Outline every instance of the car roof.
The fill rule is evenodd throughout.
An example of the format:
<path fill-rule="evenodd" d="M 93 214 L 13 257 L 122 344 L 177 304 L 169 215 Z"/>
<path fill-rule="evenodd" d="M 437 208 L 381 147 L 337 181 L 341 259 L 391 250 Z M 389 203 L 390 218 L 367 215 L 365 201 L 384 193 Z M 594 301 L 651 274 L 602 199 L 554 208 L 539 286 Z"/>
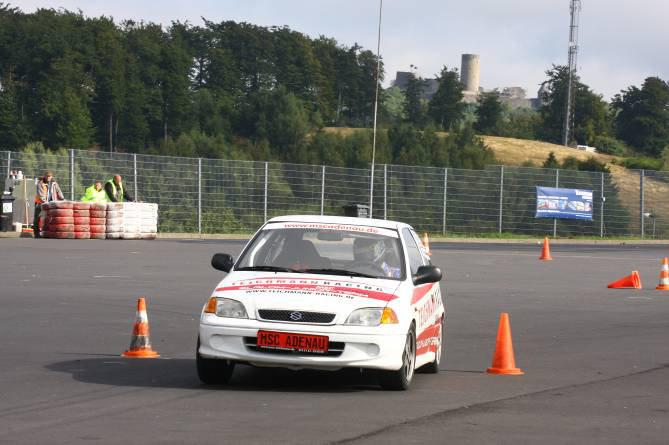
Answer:
<path fill-rule="evenodd" d="M 310 215 L 286 215 L 284 216 L 275 217 L 266 222 L 268 223 L 283 222 L 294 222 L 317 223 L 340 224 L 364 226 L 390 229 L 399 230 L 403 228 L 412 228 L 410 225 L 395 221 L 369 218 L 349 217 L 332 216 Z"/>

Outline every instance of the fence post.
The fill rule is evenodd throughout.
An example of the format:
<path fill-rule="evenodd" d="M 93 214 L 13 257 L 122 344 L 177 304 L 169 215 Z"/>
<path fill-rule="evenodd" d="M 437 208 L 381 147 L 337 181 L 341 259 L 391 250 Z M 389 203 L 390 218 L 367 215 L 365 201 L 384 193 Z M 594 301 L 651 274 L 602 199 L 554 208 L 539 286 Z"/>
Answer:
<path fill-rule="evenodd" d="M 70 149 L 70 200 L 72 201 L 76 200 L 74 198 L 75 195 L 74 190 L 74 183 L 75 185 L 74 176 L 74 149 Z"/>
<path fill-rule="evenodd" d="M 202 199 L 201 201 L 202 195 L 202 158 L 198 158 L 198 233 L 201 234 L 202 232 L 202 209 L 201 205 Z"/>
<path fill-rule="evenodd" d="M 138 199 L 138 195 L 137 170 L 137 154 L 133 152 L 133 175 L 134 193 L 135 199 Z"/>
<path fill-rule="evenodd" d="M 264 219 L 263 223 L 267 221 L 268 217 L 268 161 L 265 161 L 264 170 Z"/>
<path fill-rule="evenodd" d="M 642 168 L 640 171 L 640 230 L 641 238 L 643 239 L 645 235 L 645 223 L 644 219 L 645 207 L 644 184 L 645 172 Z"/>
<path fill-rule="evenodd" d="M 320 215 L 323 216 L 324 214 L 324 206 L 325 186 L 325 178 L 326 166 L 324 165 L 322 166 L 321 189 L 321 196 Z"/>
<path fill-rule="evenodd" d="M 387 164 L 384 164 L 384 220 L 388 219 L 387 218 Z"/>
<path fill-rule="evenodd" d="M 601 172 L 601 183 L 600 187 L 601 191 L 600 200 L 601 204 L 600 205 L 600 237 L 603 238 L 604 234 L 604 207 L 605 203 L 604 190 L 604 172 Z"/>
<path fill-rule="evenodd" d="M 555 218 L 553 218 L 553 238 L 556 238 L 557 236 L 557 219 Z M 558 188 L 559 186 L 559 169 L 555 169 L 556 176 L 555 187 Z"/>
<path fill-rule="evenodd" d="M 502 231 L 503 205 L 503 195 L 504 175 L 504 165 L 500 166 L 500 182 L 499 205 L 499 216 L 498 231 L 501 235 Z"/>
<path fill-rule="evenodd" d="M 7 177 L 9 177 L 11 173 L 11 151 L 7 151 L 8 156 L 7 163 Z"/>
<path fill-rule="evenodd" d="M 442 234 L 446 234 L 446 219 L 447 197 L 447 188 L 448 172 L 448 168 L 444 168 L 444 182 L 443 203 L 442 226 Z"/>

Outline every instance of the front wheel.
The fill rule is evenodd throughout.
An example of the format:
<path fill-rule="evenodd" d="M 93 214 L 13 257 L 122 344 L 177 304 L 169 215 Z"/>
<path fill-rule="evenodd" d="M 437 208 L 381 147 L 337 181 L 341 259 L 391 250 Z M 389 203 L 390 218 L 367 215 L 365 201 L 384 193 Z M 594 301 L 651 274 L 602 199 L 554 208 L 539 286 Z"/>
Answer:
<path fill-rule="evenodd" d="M 415 371 L 416 351 L 416 344 L 415 329 L 412 325 L 406 337 L 405 345 L 402 356 L 402 365 L 400 369 L 395 371 L 380 371 L 379 379 L 381 387 L 388 390 L 407 390 L 411 383 Z"/>
<path fill-rule="evenodd" d="M 203 383 L 211 385 L 224 385 L 228 383 L 232 375 L 235 363 L 224 359 L 211 359 L 202 357 L 199 352 L 200 342 L 198 337 L 196 353 L 196 365 L 198 377 Z"/>

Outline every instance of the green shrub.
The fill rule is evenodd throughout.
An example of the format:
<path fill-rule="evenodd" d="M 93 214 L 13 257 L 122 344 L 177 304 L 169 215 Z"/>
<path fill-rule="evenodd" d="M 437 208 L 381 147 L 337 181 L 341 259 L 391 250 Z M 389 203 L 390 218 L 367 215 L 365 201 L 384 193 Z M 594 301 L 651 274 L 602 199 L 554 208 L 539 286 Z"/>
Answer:
<path fill-rule="evenodd" d="M 663 163 L 661 159 L 656 159 L 648 157 L 629 157 L 622 160 L 616 163 L 630 169 L 660 170 L 663 168 Z"/>

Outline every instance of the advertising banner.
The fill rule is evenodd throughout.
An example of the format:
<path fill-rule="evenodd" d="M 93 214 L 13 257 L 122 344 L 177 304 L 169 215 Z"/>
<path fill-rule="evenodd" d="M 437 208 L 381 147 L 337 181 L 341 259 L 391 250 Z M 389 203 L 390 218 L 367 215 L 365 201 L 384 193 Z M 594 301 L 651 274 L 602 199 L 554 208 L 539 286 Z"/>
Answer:
<path fill-rule="evenodd" d="M 537 195 L 536 208 L 536 218 L 557 218 L 568 219 L 593 220 L 593 191 L 589 190 L 542 187 L 536 186 Z"/>

